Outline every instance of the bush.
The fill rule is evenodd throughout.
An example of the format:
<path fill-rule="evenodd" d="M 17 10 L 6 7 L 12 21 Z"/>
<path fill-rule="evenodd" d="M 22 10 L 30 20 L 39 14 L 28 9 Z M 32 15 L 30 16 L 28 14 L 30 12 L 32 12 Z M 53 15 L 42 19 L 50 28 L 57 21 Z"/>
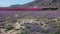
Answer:
<path fill-rule="evenodd" d="M 42 30 L 43 33 L 49 33 L 49 30 Z"/>
<path fill-rule="evenodd" d="M 5 33 L 6 32 L 13 29 L 15 27 L 9 26 L 11 27 L 6 27 Z"/>

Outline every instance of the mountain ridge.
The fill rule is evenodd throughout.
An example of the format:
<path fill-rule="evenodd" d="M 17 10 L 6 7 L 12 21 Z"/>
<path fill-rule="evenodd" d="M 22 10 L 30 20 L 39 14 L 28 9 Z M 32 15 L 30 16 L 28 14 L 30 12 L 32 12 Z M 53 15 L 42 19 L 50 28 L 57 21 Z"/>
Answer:
<path fill-rule="evenodd" d="M 50 7 L 60 7 L 60 0 L 37 0 L 30 2 L 23 5 L 18 4 L 14 5 L 9 6 L 11 7 L 32 7 L 37 6 L 41 7 L 39 6 Z"/>

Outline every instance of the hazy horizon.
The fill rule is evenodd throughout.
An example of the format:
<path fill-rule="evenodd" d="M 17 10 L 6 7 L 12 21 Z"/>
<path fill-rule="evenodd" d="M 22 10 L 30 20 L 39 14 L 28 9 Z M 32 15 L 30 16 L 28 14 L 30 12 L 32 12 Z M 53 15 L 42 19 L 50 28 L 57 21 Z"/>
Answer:
<path fill-rule="evenodd" d="M 11 5 L 19 4 L 22 5 L 33 1 L 35 0 L 0 0 L 0 7 L 7 7 Z"/>

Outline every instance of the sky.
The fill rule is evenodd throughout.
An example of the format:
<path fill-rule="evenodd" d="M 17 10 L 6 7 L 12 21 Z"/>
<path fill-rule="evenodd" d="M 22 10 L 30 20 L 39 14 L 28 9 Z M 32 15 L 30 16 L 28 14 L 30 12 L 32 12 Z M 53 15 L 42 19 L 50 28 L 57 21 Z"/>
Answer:
<path fill-rule="evenodd" d="M 11 5 L 20 4 L 22 4 L 20 5 L 28 3 L 35 0 L 0 0 L 0 7 L 6 7 Z"/>

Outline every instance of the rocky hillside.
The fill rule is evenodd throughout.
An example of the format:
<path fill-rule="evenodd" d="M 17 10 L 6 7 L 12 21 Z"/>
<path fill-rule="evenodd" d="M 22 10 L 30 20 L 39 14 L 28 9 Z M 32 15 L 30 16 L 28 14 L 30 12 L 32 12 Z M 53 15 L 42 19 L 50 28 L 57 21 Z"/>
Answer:
<path fill-rule="evenodd" d="M 49 7 L 60 7 L 60 0 L 37 0 L 33 1 L 29 3 L 22 5 L 18 5 L 20 4 L 9 6 L 12 7 L 31 7 L 32 5 L 32 7 L 36 6 L 40 6 Z"/>
<path fill-rule="evenodd" d="M 59 33 L 60 34 L 60 31 L 57 31 L 57 25 L 59 23 L 60 26 L 60 17 L 57 16 L 56 18 L 45 18 L 47 16 L 41 15 L 41 16 L 36 16 L 35 17 L 31 15 L 31 16 L 29 15 L 29 16 L 20 16 L 19 14 L 15 14 L 12 18 L 11 16 L 6 17 L 3 21 L 0 21 L 0 34 L 58 34 Z M 21 19 L 20 17 L 22 17 Z M 60 30 L 59 28 L 58 30 Z M 19 16 L 20 16 L 20 17 Z M 19 17 L 19 18 L 18 17 Z"/>
<path fill-rule="evenodd" d="M 7 12 L 3 11 L 0 11 L 0 15 L 1 13 L 0 18 L 3 16 L 5 18 L 1 19 L 0 20 L 0 34 L 60 34 L 60 11 L 14 11 L 16 12 L 12 11 L 5 11 Z M 3 12 L 4 16 L 2 14 Z M 2 16 L 1 17 L 1 15 L 2 15 Z M 10 17 L 10 15 L 11 15 L 11 16 Z"/>

